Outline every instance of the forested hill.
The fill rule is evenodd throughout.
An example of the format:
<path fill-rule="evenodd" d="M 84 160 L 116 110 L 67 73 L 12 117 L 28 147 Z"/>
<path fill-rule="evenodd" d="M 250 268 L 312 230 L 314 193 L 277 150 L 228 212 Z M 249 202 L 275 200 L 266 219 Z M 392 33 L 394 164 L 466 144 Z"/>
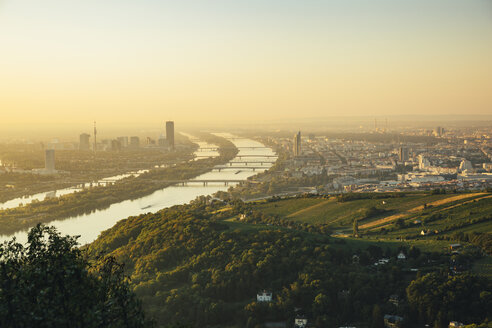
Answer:
<path fill-rule="evenodd" d="M 398 249 L 385 249 L 372 245 L 347 244 L 319 233 L 309 233 L 279 227 L 242 224 L 223 220 L 233 211 L 233 206 L 226 207 L 220 202 L 211 202 L 203 198 L 188 205 L 172 207 L 159 212 L 126 219 L 104 232 L 88 249 L 90 255 L 112 254 L 124 264 L 137 294 L 142 300 L 147 314 L 155 318 L 160 327 L 176 322 L 194 327 L 252 327 L 269 322 L 286 322 L 290 328 L 296 315 L 306 315 L 315 328 L 347 324 L 380 325 L 384 314 L 397 314 L 406 318 L 406 322 L 436 323 L 443 328 L 445 320 L 459 320 L 466 323 L 480 323 L 492 316 L 491 283 L 485 279 L 466 275 L 450 276 L 438 266 L 442 262 L 446 268 L 449 259 L 411 249 L 406 251 L 412 264 L 433 263 L 429 274 L 409 272 L 395 260 Z M 354 254 L 374 262 L 384 256 L 390 259 L 390 264 L 377 267 L 359 264 L 354 261 Z M 256 303 L 256 293 L 265 290 L 273 292 L 273 303 Z M 398 307 L 388 301 L 391 295 L 398 295 L 402 300 Z"/>

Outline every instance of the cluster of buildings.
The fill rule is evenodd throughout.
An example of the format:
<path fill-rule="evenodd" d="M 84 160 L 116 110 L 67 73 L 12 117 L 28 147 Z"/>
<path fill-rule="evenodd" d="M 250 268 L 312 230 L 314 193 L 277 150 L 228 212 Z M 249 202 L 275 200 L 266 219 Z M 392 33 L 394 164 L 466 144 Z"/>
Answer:
<path fill-rule="evenodd" d="M 157 140 L 147 137 L 143 145 L 139 136 L 121 136 L 114 139 L 103 139 L 99 144 L 97 141 L 97 132 L 95 124 L 94 127 L 94 140 L 92 144 L 90 141 L 90 134 L 86 133 L 82 133 L 79 138 L 79 150 L 84 151 L 110 151 L 108 150 L 118 151 L 126 149 L 137 149 L 141 147 L 158 147 L 170 150 L 174 150 L 175 146 L 175 142 L 174 121 L 167 121 L 165 125 L 166 129 L 165 135 L 161 134 Z"/>
<path fill-rule="evenodd" d="M 76 143 L 63 143 L 58 141 L 58 139 L 54 139 L 45 145 L 45 167 L 37 169 L 29 170 L 29 171 L 13 167 L 9 169 L 3 165 L 0 166 L 0 174 L 8 171 L 12 172 L 42 174 L 54 174 L 67 173 L 55 169 L 55 151 L 60 150 L 74 150 L 78 148 L 81 151 L 118 151 L 128 149 L 138 149 L 142 147 L 151 148 L 156 147 L 170 151 L 175 150 L 175 142 L 174 121 L 166 121 L 166 135 L 160 135 L 157 141 L 147 136 L 146 144 L 142 145 L 139 136 L 123 136 L 112 139 L 104 139 L 99 142 L 97 140 L 97 132 L 95 122 L 94 123 L 94 128 L 93 141 L 91 142 L 91 135 L 87 133 L 80 134 L 78 146 Z"/>
<path fill-rule="evenodd" d="M 257 294 L 257 303 L 268 303 L 273 302 L 273 292 L 264 290 Z M 309 327 L 308 325 L 308 321 L 307 317 L 299 313 L 297 313 L 294 319 L 293 323 L 295 328 L 305 328 Z M 287 322 L 281 321 L 283 322 L 268 322 L 263 325 L 271 328 L 284 328 L 288 327 Z M 299 308 L 297 312 L 299 312 Z"/>
<path fill-rule="evenodd" d="M 294 318 L 293 326 L 296 328 L 302 328 L 313 327 L 313 326 L 307 316 L 303 314 L 301 309 L 296 309 L 296 314 Z M 384 326 L 387 328 L 398 328 L 402 326 L 404 319 L 403 317 L 396 315 L 389 314 L 385 314 L 383 318 L 384 322 Z M 274 301 L 272 296 L 272 292 L 263 290 L 257 294 L 257 303 L 270 303 Z M 286 321 L 280 322 L 267 322 L 263 325 L 266 327 L 277 328 L 285 328 L 289 326 Z M 391 295 L 388 301 L 397 307 L 401 301 L 398 295 Z M 346 297 L 350 292 L 347 290 L 345 290 L 340 292 L 341 297 Z M 348 327 L 338 327 L 341 328 L 357 328 L 352 326 Z M 450 325 L 451 328 L 451 322 Z"/>
<path fill-rule="evenodd" d="M 433 132 L 434 139 L 409 142 L 400 142 L 400 137 L 395 137 L 392 142 L 387 142 L 388 138 L 383 138 L 379 141 L 372 137 L 370 141 L 359 138 L 344 139 L 311 136 L 303 137 L 299 131 L 292 139 L 284 138 L 274 139 L 277 143 L 293 155 L 286 162 L 286 173 L 294 177 L 325 175 L 332 177 L 332 183 L 325 186 L 325 190 L 336 192 L 345 191 L 350 192 L 392 191 L 440 189 L 480 189 L 492 187 L 492 145 L 491 134 L 482 132 L 478 134 L 472 130 L 465 134 L 459 130 L 446 130 L 442 127 L 436 127 Z"/>

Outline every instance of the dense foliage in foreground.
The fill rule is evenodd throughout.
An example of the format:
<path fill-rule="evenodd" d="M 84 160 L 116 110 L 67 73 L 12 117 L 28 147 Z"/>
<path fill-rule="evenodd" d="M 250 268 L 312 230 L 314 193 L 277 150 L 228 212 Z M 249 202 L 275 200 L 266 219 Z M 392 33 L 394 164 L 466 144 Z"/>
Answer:
<path fill-rule="evenodd" d="M 250 327 L 272 321 L 285 321 L 291 324 L 297 313 L 307 315 L 315 327 L 322 327 L 355 323 L 378 326 L 385 313 L 403 315 L 408 323 L 435 323 L 437 327 L 444 327 L 447 320 L 456 320 L 468 323 L 479 323 L 492 318 L 492 299 L 487 292 L 492 288 L 490 281 L 466 275 L 450 278 L 447 271 L 438 268 L 428 275 L 405 272 L 395 258 L 396 250 L 371 246 L 360 249 L 341 244 L 319 232 L 303 232 L 293 229 L 268 226 L 264 227 L 220 220 L 225 215 L 222 206 L 201 199 L 184 206 L 176 206 L 157 213 L 138 216 L 121 221 L 92 244 L 89 251 L 94 256 L 108 253 L 126 264 L 136 293 L 141 297 L 148 312 L 161 324 L 180 322 L 196 327 L 221 326 Z M 439 255 L 422 253 L 414 250 L 408 253 L 415 263 L 439 262 Z M 256 292 L 269 289 L 275 295 L 272 303 L 256 303 Z M 375 266 L 369 265 L 383 256 L 393 259 L 388 265 Z M 403 301 L 397 306 L 387 301 L 394 294 L 399 295 Z M 353 254 L 357 254 L 368 264 L 354 263 Z M 449 286 L 456 286 L 456 290 L 449 294 Z M 422 305 L 431 310 L 424 312 Z"/>
<path fill-rule="evenodd" d="M 38 225 L 30 231 L 27 247 L 13 241 L 0 245 L 0 327 L 141 327 L 150 326 L 146 322 L 139 302 L 135 297 L 123 275 L 122 266 L 109 257 L 91 265 L 76 246 L 76 237 L 61 237 L 54 229 Z"/>

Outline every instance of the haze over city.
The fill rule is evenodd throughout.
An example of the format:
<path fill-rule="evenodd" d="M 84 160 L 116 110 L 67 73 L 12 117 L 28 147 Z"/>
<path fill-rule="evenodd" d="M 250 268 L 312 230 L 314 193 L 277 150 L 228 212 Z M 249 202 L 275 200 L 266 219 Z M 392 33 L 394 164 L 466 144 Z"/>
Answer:
<path fill-rule="evenodd" d="M 0 0 L 0 327 L 221 328 L 492 328 L 492 0 Z"/>
<path fill-rule="evenodd" d="M 83 128 L 95 120 L 110 128 L 138 126 L 158 128 L 156 120 L 173 119 L 184 125 L 231 123 L 259 123 L 349 116 L 384 117 L 395 115 L 492 115 L 492 3 L 484 0 L 465 1 L 455 0 L 416 1 L 360 0 L 338 1 L 197 1 L 122 1 L 2 0 L 0 4 L 0 86 L 1 130 L 12 132 L 43 128 L 55 129 Z"/>

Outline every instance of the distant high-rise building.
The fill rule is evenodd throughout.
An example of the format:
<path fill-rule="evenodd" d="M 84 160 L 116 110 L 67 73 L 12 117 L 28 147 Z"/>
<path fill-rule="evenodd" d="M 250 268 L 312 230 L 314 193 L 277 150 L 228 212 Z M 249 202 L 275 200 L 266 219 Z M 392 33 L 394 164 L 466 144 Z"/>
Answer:
<path fill-rule="evenodd" d="M 431 165 L 430 161 L 421 154 L 421 155 L 418 156 L 419 164 L 419 170 L 425 170 Z"/>
<path fill-rule="evenodd" d="M 161 134 L 158 139 L 158 141 L 157 141 L 159 146 L 162 147 L 166 147 L 170 146 L 169 143 L 168 139 L 163 135 Z"/>
<path fill-rule="evenodd" d="M 445 132 L 445 129 L 442 127 L 439 126 L 435 128 L 433 132 L 434 136 L 439 137 L 443 136 Z"/>
<path fill-rule="evenodd" d="M 404 147 L 400 147 L 399 150 L 399 160 L 400 162 L 404 162 L 408 161 L 409 157 L 409 153 L 408 148 Z"/>
<path fill-rule="evenodd" d="M 45 151 L 45 170 L 50 172 L 54 172 L 55 170 L 55 150 L 53 149 L 49 149 Z"/>
<path fill-rule="evenodd" d="M 126 136 L 122 136 L 124 137 L 119 137 L 116 139 L 120 142 L 121 148 L 127 148 L 128 146 L 128 137 Z"/>
<path fill-rule="evenodd" d="M 175 145 L 174 136 L 174 122 L 172 121 L 167 121 L 166 124 L 166 139 L 169 147 L 173 149 L 174 149 Z"/>
<path fill-rule="evenodd" d="M 461 172 L 466 171 L 473 171 L 473 166 L 471 162 L 469 160 L 463 159 L 460 164 L 459 169 Z"/>
<path fill-rule="evenodd" d="M 83 133 L 80 135 L 79 150 L 88 151 L 90 148 L 90 143 L 89 141 L 90 135 L 86 133 Z"/>
<path fill-rule="evenodd" d="M 146 144 L 149 145 L 154 145 L 156 144 L 155 140 L 149 137 L 147 137 L 146 140 Z"/>
<path fill-rule="evenodd" d="M 134 136 L 130 137 L 130 147 L 133 148 L 139 148 L 140 146 L 140 140 L 138 136 Z"/>
<path fill-rule="evenodd" d="M 112 140 L 110 139 L 102 139 L 99 148 L 101 150 L 111 150 L 112 144 Z"/>
<path fill-rule="evenodd" d="M 296 134 L 295 134 L 293 142 L 293 148 L 294 156 L 300 156 L 301 154 L 302 149 L 301 148 L 301 133 L 300 131 Z"/>
<path fill-rule="evenodd" d="M 112 140 L 111 141 L 111 150 L 116 151 L 120 151 L 121 149 L 121 144 L 119 140 L 114 139 Z"/>

